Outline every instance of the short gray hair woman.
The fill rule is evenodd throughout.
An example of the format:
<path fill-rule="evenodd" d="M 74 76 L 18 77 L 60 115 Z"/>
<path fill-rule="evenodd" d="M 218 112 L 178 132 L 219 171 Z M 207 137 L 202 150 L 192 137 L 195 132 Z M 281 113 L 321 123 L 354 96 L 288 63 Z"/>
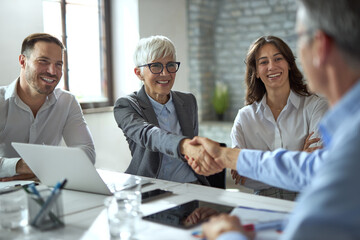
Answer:
<path fill-rule="evenodd" d="M 190 93 L 184 93 L 171 90 L 181 62 L 176 62 L 176 53 L 174 45 L 166 36 L 152 36 L 140 40 L 134 54 L 135 74 L 144 84 L 139 91 L 118 99 L 115 104 L 114 111 L 116 121 L 126 137 L 132 155 L 132 159 L 125 173 L 179 182 L 189 182 L 210 185 L 206 177 L 196 174 L 184 160 L 183 155 L 193 156 L 198 149 L 188 143 L 194 136 L 198 135 L 198 126 L 197 103 L 195 97 Z"/>

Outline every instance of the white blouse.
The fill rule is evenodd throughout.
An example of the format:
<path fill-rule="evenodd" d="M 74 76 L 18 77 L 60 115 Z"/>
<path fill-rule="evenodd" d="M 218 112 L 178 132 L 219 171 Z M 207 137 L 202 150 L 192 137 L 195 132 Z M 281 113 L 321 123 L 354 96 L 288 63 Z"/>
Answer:
<path fill-rule="evenodd" d="M 283 148 L 289 150 L 302 150 L 307 136 L 312 132 L 314 132 L 311 138 L 320 137 L 318 131 L 318 124 L 328 108 L 327 101 L 323 98 L 315 95 L 307 96 L 302 96 L 290 91 L 287 103 L 279 115 L 276 121 L 269 107 L 266 102 L 266 93 L 260 102 L 255 102 L 240 109 L 235 119 L 231 133 L 232 147 L 250 149 L 268 150 L 272 151 L 279 148 Z M 245 186 L 255 189 L 264 189 L 259 186 L 252 184 L 247 180 Z M 321 141 L 310 146 L 312 147 L 321 145 Z"/>

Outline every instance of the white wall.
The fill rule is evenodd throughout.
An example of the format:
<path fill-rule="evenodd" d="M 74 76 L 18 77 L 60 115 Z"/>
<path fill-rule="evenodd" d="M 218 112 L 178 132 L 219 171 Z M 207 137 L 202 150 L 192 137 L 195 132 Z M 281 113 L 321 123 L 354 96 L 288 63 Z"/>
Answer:
<path fill-rule="evenodd" d="M 0 0 L 0 32 L 1 36 L 0 41 L 1 50 L 0 59 L 0 86 L 9 84 L 19 76 L 20 68 L 18 60 L 20 53 L 23 39 L 30 34 L 36 32 L 41 32 L 43 28 L 42 9 L 42 0 Z"/>
<path fill-rule="evenodd" d="M 180 91 L 189 91 L 189 82 L 188 77 L 189 73 L 188 60 L 188 51 L 187 28 L 186 0 L 139 0 L 139 18 L 140 36 L 141 38 L 153 35 L 164 35 L 170 38 L 173 42 L 176 48 L 177 54 L 177 60 L 181 62 L 181 66 L 177 74 L 175 83 L 173 89 Z"/>
<path fill-rule="evenodd" d="M 177 75 L 174 90 L 188 91 L 188 67 L 186 19 L 186 0 L 128 0 L 124 1 L 111 0 L 112 25 L 113 37 L 112 41 L 113 47 L 113 75 L 115 83 L 115 98 L 126 95 L 140 87 L 139 81 L 133 73 L 132 49 L 136 44 L 140 32 L 140 37 L 160 34 L 168 36 L 174 43 L 176 47 L 178 59 L 181 63 L 181 67 Z M 6 85 L 15 79 L 19 74 L 18 58 L 22 41 L 30 33 L 43 31 L 42 6 L 42 0 L 0 0 L 0 30 L 1 34 L 0 43 L 1 48 L 0 63 L 0 85 Z M 128 145 L 122 132 L 117 126 L 111 111 L 103 113 L 97 113 L 85 114 L 85 118 L 93 135 L 97 156 L 96 167 L 120 171 L 124 171 L 131 159 Z M 125 20 L 123 16 L 133 16 L 133 21 Z M 127 46 L 123 47 L 123 42 L 129 42 Z M 127 84 L 131 81 L 135 84 Z"/>

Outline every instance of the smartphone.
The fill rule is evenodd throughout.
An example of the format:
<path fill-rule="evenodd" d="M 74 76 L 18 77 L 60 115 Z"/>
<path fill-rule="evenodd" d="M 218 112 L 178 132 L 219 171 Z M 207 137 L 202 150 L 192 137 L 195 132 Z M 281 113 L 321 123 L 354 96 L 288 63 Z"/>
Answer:
<path fill-rule="evenodd" d="M 154 189 L 156 190 L 153 190 L 145 192 L 142 193 L 142 203 L 157 199 L 158 199 L 165 196 L 171 195 L 172 193 L 173 192 L 159 189 Z"/>

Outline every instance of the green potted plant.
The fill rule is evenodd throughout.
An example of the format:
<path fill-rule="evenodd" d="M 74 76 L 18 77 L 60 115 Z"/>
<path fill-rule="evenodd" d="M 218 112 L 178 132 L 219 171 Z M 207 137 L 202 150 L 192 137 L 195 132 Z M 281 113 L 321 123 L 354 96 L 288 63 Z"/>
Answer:
<path fill-rule="evenodd" d="M 228 109 L 229 105 L 229 94 L 227 85 L 225 83 L 218 81 L 215 85 L 215 89 L 212 101 L 212 104 L 216 113 L 218 120 L 222 121 L 223 120 L 225 111 Z"/>

